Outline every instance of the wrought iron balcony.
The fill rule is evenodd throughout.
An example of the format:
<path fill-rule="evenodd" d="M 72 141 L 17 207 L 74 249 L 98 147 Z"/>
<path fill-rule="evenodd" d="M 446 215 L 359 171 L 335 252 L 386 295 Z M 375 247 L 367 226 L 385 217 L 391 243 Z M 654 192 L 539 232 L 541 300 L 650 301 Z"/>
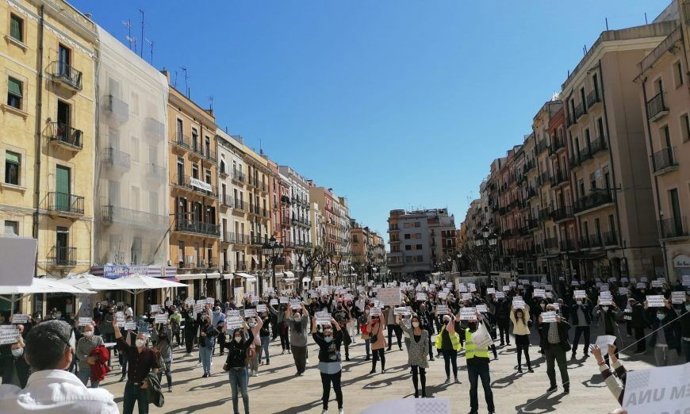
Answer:
<path fill-rule="evenodd" d="M 113 205 L 106 205 L 101 207 L 101 218 L 105 224 L 111 224 L 115 223 L 130 226 L 134 226 L 148 228 L 159 228 L 163 226 L 168 227 L 168 216 L 157 214 L 151 212 L 135 210 Z"/>
<path fill-rule="evenodd" d="M 587 95 L 586 100 L 587 104 L 587 108 L 591 108 L 592 107 L 596 104 L 602 101 L 597 90 L 591 90 Z"/>
<path fill-rule="evenodd" d="M 563 251 L 572 251 L 576 250 L 576 246 L 573 240 L 572 240 L 566 239 L 568 240 L 562 240 L 560 243 L 560 250 Z"/>
<path fill-rule="evenodd" d="M 195 220 L 190 220 L 184 217 L 176 217 L 175 224 L 175 231 L 186 232 L 212 236 L 220 236 L 220 225 L 217 224 L 207 223 Z"/>
<path fill-rule="evenodd" d="M 609 231 L 602 234 L 604 245 L 607 246 L 614 246 L 618 245 L 618 237 L 616 232 L 614 231 Z"/>
<path fill-rule="evenodd" d="M 184 150 L 189 150 L 190 148 L 190 143 L 189 145 L 190 140 L 187 136 L 178 133 L 171 141 L 171 143 L 175 146 Z"/>
<path fill-rule="evenodd" d="M 46 210 L 57 213 L 61 215 L 78 216 L 82 216 L 84 213 L 84 197 L 62 192 L 49 192 L 47 196 L 47 201 Z"/>
<path fill-rule="evenodd" d="M 47 258 L 50 264 L 54 267 L 71 267 L 76 266 L 77 262 L 77 247 L 59 246 L 56 245 L 52 247 L 48 254 Z"/>
<path fill-rule="evenodd" d="M 553 237 L 551 238 L 546 238 L 544 241 L 544 245 L 545 249 L 557 249 L 559 248 L 559 244 L 557 238 Z"/>
<path fill-rule="evenodd" d="M 123 172 L 129 170 L 131 166 L 131 159 L 129 154 L 123 152 L 113 148 L 106 148 L 104 151 L 104 161 L 111 169 Z"/>
<path fill-rule="evenodd" d="M 551 216 L 553 220 L 557 222 L 560 221 L 568 219 L 573 217 L 573 211 L 572 206 L 564 206 L 555 209 L 551 211 Z"/>
<path fill-rule="evenodd" d="M 675 147 L 668 147 L 656 152 L 652 156 L 654 172 L 656 173 L 660 173 L 669 171 L 678 167 L 678 163 L 674 155 L 675 151 Z"/>
<path fill-rule="evenodd" d="M 241 184 L 245 182 L 245 174 L 237 171 L 233 171 L 231 180 L 236 183 Z"/>
<path fill-rule="evenodd" d="M 663 90 L 651 98 L 646 102 L 647 114 L 649 120 L 653 122 L 659 120 L 669 112 L 665 104 L 663 94 L 664 94 Z"/>
<path fill-rule="evenodd" d="M 684 237 L 688 237 L 689 235 L 687 224 L 685 215 L 680 217 L 674 217 L 666 219 L 660 220 L 659 222 L 661 233 L 661 237 L 665 239 L 669 238 Z"/>
<path fill-rule="evenodd" d="M 49 138 L 53 143 L 71 150 L 81 150 L 83 147 L 83 133 L 81 130 L 73 128 L 67 124 L 58 122 L 50 122 L 49 127 Z"/>
<path fill-rule="evenodd" d="M 82 87 L 82 72 L 63 62 L 55 61 L 50 64 L 50 74 L 53 80 L 75 91 L 81 91 Z"/>
<path fill-rule="evenodd" d="M 588 236 L 590 248 L 594 248 L 603 247 L 603 240 L 601 234 L 592 234 Z"/>
<path fill-rule="evenodd" d="M 610 191 L 605 189 L 594 189 L 587 195 L 583 197 L 576 201 L 574 208 L 574 212 L 578 213 L 595 208 L 602 206 L 609 203 L 613 203 L 612 195 Z"/>
<path fill-rule="evenodd" d="M 176 186 L 183 189 L 196 192 L 202 194 L 206 196 L 217 196 L 216 187 L 199 179 L 188 176 L 178 176 L 177 179 L 172 182 L 173 186 Z"/>
<path fill-rule="evenodd" d="M 560 184 L 565 183 L 568 181 L 568 173 L 562 170 L 556 170 L 552 176 L 551 177 L 551 184 L 552 186 L 556 186 Z"/>
<path fill-rule="evenodd" d="M 585 107 L 584 103 L 580 103 L 574 107 L 574 118 L 576 121 L 578 120 L 587 113 L 586 107 Z"/>
<path fill-rule="evenodd" d="M 245 245 L 249 244 L 249 235 L 240 233 L 228 232 L 226 235 L 227 241 L 230 243 L 241 245 Z"/>
<path fill-rule="evenodd" d="M 560 150 L 565 148 L 565 144 L 563 140 L 563 139 L 558 138 L 554 138 L 552 142 L 552 144 L 549 149 L 549 154 L 554 154 Z"/>

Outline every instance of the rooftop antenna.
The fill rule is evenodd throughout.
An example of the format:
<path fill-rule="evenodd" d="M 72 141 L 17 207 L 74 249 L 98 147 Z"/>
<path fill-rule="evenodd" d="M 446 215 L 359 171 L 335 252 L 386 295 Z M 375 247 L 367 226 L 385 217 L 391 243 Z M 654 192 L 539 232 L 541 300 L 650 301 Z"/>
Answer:
<path fill-rule="evenodd" d="M 134 38 L 131 35 L 131 20 L 128 19 L 128 20 L 122 22 L 122 23 L 127 29 L 128 33 L 126 37 L 127 42 L 128 40 L 130 51 L 132 48 L 132 46 Z"/>
<path fill-rule="evenodd" d="M 150 61 L 149 63 L 153 65 L 153 56 L 154 46 L 154 42 L 148 39 L 145 39 L 145 42 L 149 44 L 150 48 Z"/>
<path fill-rule="evenodd" d="M 142 44 L 140 48 L 140 57 L 143 58 L 143 54 L 144 38 L 145 40 L 144 34 L 145 14 L 143 10 L 142 9 L 138 9 L 141 15 L 141 34 Z"/>
<path fill-rule="evenodd" d="M 182 70 L 184 74 L 185 88 L 185 92 L 188 98 L 189 98 L 189 93 L 188 80 L 189 78 L 187 68 L 183 66 L 181 69 Z"/>
<path fill-rule="evenodd" d="M 645 21 L 645 25 L 649 24 L 648 23 L 647 13 L 645 11 L 644 15 Z"/>
<path fill-rule="evenodd" d="M 210 111 L 214 111 L 213 110 L 214 97 L 213 96 L 209 96 L 210 106 Z"/>
<path fill-rule="evenodd" d="M 583 47 L 583 54 L 586 55 L 587 53 L 587 47 L 585 44 Z"/>
<path fill-rule="evenodd" d="M 177 87 L 177 82 L 178 72 L 176 71 L 174 72 L 173 85 L 175 87 Z"/>
<path fill-rule="evenodd" d="M 609 29 L 608 20 L 606 16 L 605 20 L 605 24 L 607 32 Z"/>
<path fill-rule="evenodd" d="M 262 142 L 261 138 L 260 140 L 259 138 L 260 144 L 260 155 L 263 155 Z"/>

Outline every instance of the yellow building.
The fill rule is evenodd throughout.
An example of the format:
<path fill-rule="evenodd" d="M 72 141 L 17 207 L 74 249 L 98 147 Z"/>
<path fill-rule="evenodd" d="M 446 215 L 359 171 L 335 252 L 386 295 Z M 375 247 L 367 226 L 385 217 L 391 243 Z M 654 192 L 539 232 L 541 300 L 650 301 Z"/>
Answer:
<path fill-rule="evenodd" d="M 5 232 L 38 239 L 37 274 L 59 276 L 88 270 L 92 261 L 93 181 L 95 114 L 95 71 L 97 35 L 94 23 L 64 1 L 52 0 L 11 1 L 0 2 L 0 29 L 2 36 L 0 43 L 0 86 L 3 98 L 0 114 L 0 184 L 0 221 Z M 63 306 L 66 298 L 48 296 L 48 306 Z"/>

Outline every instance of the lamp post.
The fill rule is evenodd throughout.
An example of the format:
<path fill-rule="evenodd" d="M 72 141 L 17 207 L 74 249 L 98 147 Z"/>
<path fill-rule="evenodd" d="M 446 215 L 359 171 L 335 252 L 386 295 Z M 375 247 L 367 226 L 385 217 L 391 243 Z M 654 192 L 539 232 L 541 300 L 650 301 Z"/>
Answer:
<path fill-rule="evenodd" d="M 489 226 L 484 226 L 481 231 L 480 235 L 475 239 L 475 245 L 480 249 L 484 256 L 488 256 L 490 259 L 489 265 L 487 267 L 488 284 L 491 285 L 492 281 L 491 273 L 493 261 L 494 252 L 497 246 L 498 238 L 496 234 L 487 227 Z"/>
<path fill-rule="evenodd" d="M 262 249 L 262 253 L 269 258 L 271 262 L 272 270 L 272 284 L 273 288 L 277 291 L 276 280 L 276 272 L 275 270 L 277 259 L 282 256 L 284 250 L 284 246 L 277 242 L 277 241 L 273 235 L 269 240 L 269 241 L 263 244 Z"/>

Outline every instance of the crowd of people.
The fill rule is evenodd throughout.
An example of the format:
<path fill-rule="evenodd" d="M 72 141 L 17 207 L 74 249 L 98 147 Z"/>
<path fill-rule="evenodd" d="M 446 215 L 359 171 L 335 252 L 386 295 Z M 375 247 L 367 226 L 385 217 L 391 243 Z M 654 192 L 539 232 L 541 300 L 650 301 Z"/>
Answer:
<path fill-rule="evenodd" d="M 518 374 L 534 373 L 529 347 L 537 345 L 546 362 L 546 375 L 550 384 L 546 394 L 558 391 L 557 366 L 563 393 L 569 394 L 568 352 L 571 358 L 594 356 L 604 380 L 619 404 L 624 393 L 625 371 L 617 356 L 620 349 L 640 354 L 653 350 L 655 364 L 661 366 L 690 361 L 690 291 L 679 283 L 671 287 L 659 281 L 612 279 L 553 285 L 526 280 L 514 280 L 502 286 L 456 282 L 415 282 L 349 288 L 328 286 L 302 291 L 269 292 L 263 297 L 248 295 L 237 303 L 232 299 L 166 300 L 164 305 L 147 306 L 146 312 L 137 316 L 128 304 L 98 303 L 89 317 L 72 318 L 53 311 L 43 320 L 36 314 L 18 322 L 7 315 L 0 315 L 0 325 L 16 326 L 16 338 L 0 346 L 0 412 L 24 412 L 38 406 L 54 407 L 54 412 L 118 412 L 111 394 L 98 387 L 111 369 L 111 357 L 119 360 L 124 414 L 148 412 L 149 404 L 164 405 L 163 375 L 168 392 L 173 392 L 174 349 L 184 349 L 188 357 L 196 351 L 202 378 L 214 375 L 212 362 L 215 352 L 225 357 L 222 369 L 228 377 L 234 414 L 240 412 L 240 396 L 244 413 L 250 413 L 249 382 L 271 363 L 270 344 L 279 340 L 281 354 L 291 354 L 296 377 L 304 375 L 308 365 L 310 344 L 318 347 L 318 369 L 323 387 L 322 408 L 326 414 L 333 389 L 339 414 L 344 412 L 342 361 L 351 361 L 350 345 L 359 340 L 364 342 L 364 361 L 371 361 L 370 375 L 386 372 L 386 353 L 395 347 L 406 352 L 415 398 L 428 398 L 427 375 L 431 361 L 442 358 L 446 384 L 460 383 L 458 357 L 464 357 L 469 383 L 470 414 L 479 412 L 479 386 L 480 380 L 488 413 L 496 412 L 491 384 L 490 361 L 499 357 L 497 349 L 515 344 Z M 595 322 L 610 339 L 606 350 L 592 344 L 592 327 Z M 54 380 L 65 382 L 65 387 L 47 384 Z"/>

